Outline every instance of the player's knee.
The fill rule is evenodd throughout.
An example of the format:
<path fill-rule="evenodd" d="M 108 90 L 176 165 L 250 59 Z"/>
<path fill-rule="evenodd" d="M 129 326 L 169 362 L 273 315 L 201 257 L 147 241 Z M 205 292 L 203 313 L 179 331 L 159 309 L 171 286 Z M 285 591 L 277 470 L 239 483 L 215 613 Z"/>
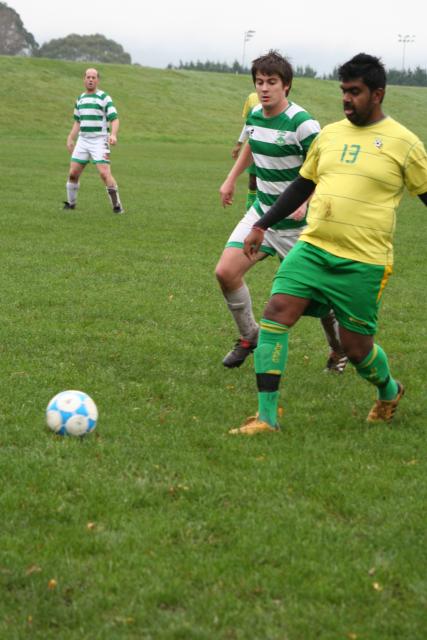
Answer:
<path fill-rule="evenodd" d="M 264 313 L 264 317 L 268 318 L 274 322 L 281 322 L 281 318 L 286 314 L 287 308 L 285 303 L 280 296 L 272 296 L 266 306 Z"/>
<path fill-rule="evenodd" d="M 80 173 L 80 172 L 75 170 L 71 170 L 68 177 L 70 182 L 75 183 L 77 183 L 79 179 Z"/>
<path fill-rule="evenodd" d="M 277 323 L 285 325 L 289 327 L 293 326 L 297 321 L 301 315 L 302 311 L 299 307 L 294 308 L 285 295 L 275 294 L 269 300 L 263 314 L 265 318 Z"/>
<path fill-rule="evenodd" d="M 237 275 L 235 271 L 231 265 L 226 265 L 219 262 L 215 269 L 215 275 L 221 287 L 226 288 L 233 284 L 236 279 Z"/>
<path fill-rule="evenodd" d="M 98 169 L 100 177 L 104 183 L 112 183 L 113 181 L 110 168 L 109 166 L 104 164 L 105 165 L 100 164 L 102 165 L 98 165 Z"/>
<path fill-rule="evenodd" d="M 357 364 L 363 361 L 371 351 L 373 346 L 373 339 L 369 336 L 358 336 L 349 338 L 341 334 L 340 339 L 343 350 L 345 354 L 353 364 Z"/>

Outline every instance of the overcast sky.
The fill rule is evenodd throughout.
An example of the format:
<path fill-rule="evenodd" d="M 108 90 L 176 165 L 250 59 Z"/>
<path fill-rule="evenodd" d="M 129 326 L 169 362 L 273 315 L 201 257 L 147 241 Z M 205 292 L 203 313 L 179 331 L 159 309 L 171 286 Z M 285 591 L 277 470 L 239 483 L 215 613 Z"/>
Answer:
<path fill-rule="evenodd" d="M 232 63 L 235 59 L 248 65 L 252 59 L 273 47 L 288 56 L 294 65 L 312 65 L 320 74 L 328 73 L 336 66 L 361 51 L 382 57 L 387 67 L 403 68 L 427 67 L 427 2 L 423 0 L 406 0 L 396 3 L 386 0 L 357 0 L 353 2 L 334 0 L 271 1 L 265 0 L 163 0 L 121 0 L 112 2 L 96 0 L 7 0 L 7 4 L 19 13 L 26 29 L 33 34 L 40 45 L 50 39 L 63 37 L 71 33 L 84 34 L 100 33 L 120 43 L 131 56 L 133 61 L 145 66 L 160 67 L 198 59 Z M 255 35 L 244 46 L 244 33 L 254 29 Z M 414 41 L 405 44 L 399 41 L 399 35 L 414 37 Z"/>

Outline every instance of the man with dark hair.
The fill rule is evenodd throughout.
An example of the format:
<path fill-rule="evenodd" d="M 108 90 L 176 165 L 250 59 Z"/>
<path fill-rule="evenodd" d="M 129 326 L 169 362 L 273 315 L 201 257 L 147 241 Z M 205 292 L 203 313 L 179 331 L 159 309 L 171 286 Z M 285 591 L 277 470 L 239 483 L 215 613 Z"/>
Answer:
<path fill-rule="evenodd" d="M 244 275 L 254 264 L 270 255 L 278 255 L 282 260 L 295 244 L 306 224 L 306 203 L 301 203 L 289 218 L 269 229 L 253 261 L 249 261 L 243 252 L 243 243 L 253 224 L 265 214 L 287 185 L 296 177 L 310 146 L 320 129 L 318 122 L 304 109 L 287 99 L 293 79 L 292 68 L 288 61 L 273 50 L 252 62 L 252 74 L 259 102 L 249 113 L 246 123 L 249 141 L 242 149 L 233 167 L 220 189 L 220 197 L 224 207 L 232 204 L 236 180 L 251 163 L 255 162 L 257 181 L 257 198 L 230 236 L 216 268 L 216 275 L 227 304 L 239 331 L 240 336 L 234 347 L 223 359 L 224 366 L 231 368 L 239 367 L 256 347 L 259 328 L 252 311 L 252 304 L 249 290 L 244 281 Z M 328 370 L 342 372 L 347 360 L 340 347 L 335 319 L 327 312 L 322 322 L 330 348 L 330 353 L 327 365 Z"/>
<path fill-rule="evenodd" d="M 350 60 L 339 67 L 338 71 L 339 79 L 345 82 L 362 78 L 365 85 L 372 91 L 381 88 L 385 88 L 386 84 L 386 72 L 384 66 L 379 59 L 367 54 L 362 53 L 355 56 Z M 381 98 L 381 103 L 384 97 L 384 93 Z"/>
<path fill-rule="evenodd" d="M 271 76 L 276 75 L 280 78 L 285 89 L 285 96 L 288 96 L 292 85 L 293 77 L 293 70 L 292 66 L 288 60 L 282 56 L 277 51 L 271 50 L 265 55 L 261 56 L 253 61 L 251 69 L 251 73 L 254 85 L 256 86 L 258 73 L 264 75 Z"/>
<path fill-rule="evenodd" d="M 256 222 L 245 241 L 244 254 L 252 258 L 257 255 L 267 229 L 287 217 L 311 195 L 307 229 L 302 233 L 298 242 L 280 266 L 273 283 L 272 296 L 265 310 L 255 357 L 259 409 L 257 416 L 229 433 L 249 435 L 278 431 L 277 412 L 280 380 L 286 366 L 288 346 L 288 332 L 302 315 L 321 315 L 325 309 L 332 308 L 338 321 L 341 345 L 359 375 L 377 388 L 377 400 L 366 418 L 370 422 L 390 422 L 404 393 L 403 385 L 391 375 L 386 354 L 374 340 L 381 297 L 392 271 L 395 213 L 405 186 L 411 195 L 418 196 L 427 206 L 427 155 L 423 145 L 416 135 L 383 113 L 381 105 L 385 94 L 386 74 L 379 58 L 360 53 L 339 68 L 345 119 L 325 127 L 313 143 L 296 180 L 287 188 L 265 216 Z"/>

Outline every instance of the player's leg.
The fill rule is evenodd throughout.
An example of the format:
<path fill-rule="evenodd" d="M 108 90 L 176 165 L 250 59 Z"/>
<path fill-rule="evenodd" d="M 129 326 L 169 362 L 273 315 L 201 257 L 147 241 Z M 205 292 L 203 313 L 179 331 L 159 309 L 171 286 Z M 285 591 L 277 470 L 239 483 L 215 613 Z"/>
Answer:
<path fill-rule="evenodd" d="M 381 347 L 373 341 L 377 328 L 377 318 L 382 295 L 391 273 L 391 268 L 348 261 L 335 258 L 335 262 L 341 261 L 340 277 L 336 282 L 336 290 L 340 296 L 335 298 L 335 310 L 340 327 L 340 339 L 343 349 L 359 375 L 377 388 L 377 400 L 368 417 L 368 421 L 388 421 L 392 419 L 398 403 L 403 395 L 403 387 L 391 374 L 387 356 Z"/>
<path fill-rule="evenodd" d="M 255 263 L 269 255 L 274 255 L 274 251 L 267 243 L 259 253 L 255 261 L 250 260 L 243 254 L 243 242 L 253 225 L 260 218 L 252 208 L 238 224 L 232 233 L 220 258 L 215 270 L 215 274 L 220 286 L 227 305 L 239 332 L 239 337 L 234 347 L 223 359 L 224 366 L 231 368 L 240 367 L 256 346 L 259 328 L 254 316 L 252 308 L 252 302 L 249 290 L 244 280 L 244 275 Z"/>
<path fill-rule="evenodd" d="M 251 267 L 259 260 L 264 258 L 266 254 L 260 252 L 258 259 L 254 262 L 249 260 L 244 254 L 242 248 L 230 246 L 224 249 L 215 270 L 215 274 L 219 283 L 228 308 L 233 318 L 239 333 L 239 337 L 233 348 L 223 359 L 224 366 L 231 368 L 240 367 L 256 346 L 258 338 L 259 327 L 253 313 L 251 295 L 248 287 L 244 280 L 244 276 Z"/>
<path fill-rule="evenodd" d="M 105 185 L 114 213 L 121 214 L 125 212 L 121 202 L 117 183 L 111 172 L 110 159 L 110 150 L 108 140 L 104 137 L 98 137 L 91 140 L 91 155 L 94 161 L 101 179 Z"/>
<path fill-rule="evenodd" d="M 404 392 L 403 385 L 392 377 L 387 356 L 382 347 L 374 342 L 374 336 L 358 334 L 340 326 L 341 342 L 346 353 L 359 375 L 377 388 L 377 400 L 370 412 L 367 419 L 371 422 L 382 421 L 390 421 L 393 417 L 398 404 Z"/>
<path fill-rule="evenodd" d="M 312 297 L 313 282 L 318 283 L 318 266 L 307 261 L 303 251 L 305 243 L 298 243 L 280 265 L 273 282 L 272 294 L 260 323 L 258 345 L 254 353 L 256 378 L 258 391 L 258 414 L 250 419 L 240 428 L 231 430 L 231 434 L 253 435 L 257 433 L 277 431 L 278 426 L 277 419 L 279 396 L 279 385 L 287 364 L 289 330 L 308 309 L 310 305 L 313 306 Z M 321 301 L 315 315 L 325 315 L 327 308 Z"/>
<path fill-rule="evenodd" d="M 67 200 L 63 202 L 65 203 L 63 208 L 67 210 L 71 209 L 75 209 L 77 201 L 78 192 L 80 185 L 79 178 L 85 167 L 87 163 L 76 162 L 72 160 L 70 164 L 68 179 L 66 184 Z"/>
<path fill-rule="evenodd" d="M 267 422 L 270 426 L 277 427 L 277 414 L 279 398 L 279 388 L 281 377 L 285 370 L 288 354 L 288 334 L 290 329 L 297 321 L 308 307 L 310 300 L 285 294 L 275 294 L 271 298 L 265 310 L 260 325 L 260 333 L 257 348 L 254 355 L 255 363 L 255 369 L 258 391 L 258 406 L 259 420 Z"/>
<path fill-rule="evenodd" d="M 67 199 L 64 203 L 64 209 L 75 209 L 77 201 L 78 192 L 80 185 L 79 179 L 81 174 L 89 162 L 90 154 L 85 140 L 79 137 L 73 151 L 71 159 L 69 173 L 66 185 Z"/>
<path fill-rule="evenodd" d="M 288 353 L 288 334 L 290 329 L 297 321 L 307 308 L 310 303 L 310 299 L 280 294 L 273 294 L 268 303 L 261 321 L 257 348 L 254 353 L 256 378 L 258 393 L 258 411 L 256 416 L 247 420 L 244 425 L 239 428 L 230 430 L 231 435 L 253 435 L 263 432 L 271 432 L 279 430 L 278 418 L 279 389 L 281 378 L 286 368 Z"/>
<path fill-rule="evenodd" d="M 116 181 L 112 175 L 110 165 L 106 163 L 102 162 L 97 162 L 96 166 L 100 176 L 106 187 L 107 193 L 111 203 L 114 213 L 121 214 L 125 212 L 120 199 L 118 187 Z"/>
<path fill-rule="evenodd" d="M 330 350 L 324 371 L 331 372 L 340 374 L 343 373 L 348 362 L 348 358 L 343 349 L 340 341 L 339 330 L 339 326 L 334 313 L 331 309 L 328 314 L 320 320 Z"/>

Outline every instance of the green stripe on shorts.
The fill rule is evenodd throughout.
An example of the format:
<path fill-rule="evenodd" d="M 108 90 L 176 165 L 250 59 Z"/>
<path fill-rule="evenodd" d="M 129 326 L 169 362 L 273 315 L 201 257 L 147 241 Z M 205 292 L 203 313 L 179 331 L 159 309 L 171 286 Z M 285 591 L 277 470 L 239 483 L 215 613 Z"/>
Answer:
<path fill-rule="evenodd" d="M 272 256 L 276 255 L 277 252 L 274 248 L 262 245 L 261 246 L 258 250 Z M 243 249 L 244 245 L 244 244 L 240 242 L 233 241 L 231 242 L 227 242 L 225 246 L 225 248 L 231 247 Z"/>
<path fill-rule="evenodd" d="M 85 165 L 89 163 L 89 160 L 83 160 L 73 157 L 71 157 L 71 161 L 80 164 Z"/>

